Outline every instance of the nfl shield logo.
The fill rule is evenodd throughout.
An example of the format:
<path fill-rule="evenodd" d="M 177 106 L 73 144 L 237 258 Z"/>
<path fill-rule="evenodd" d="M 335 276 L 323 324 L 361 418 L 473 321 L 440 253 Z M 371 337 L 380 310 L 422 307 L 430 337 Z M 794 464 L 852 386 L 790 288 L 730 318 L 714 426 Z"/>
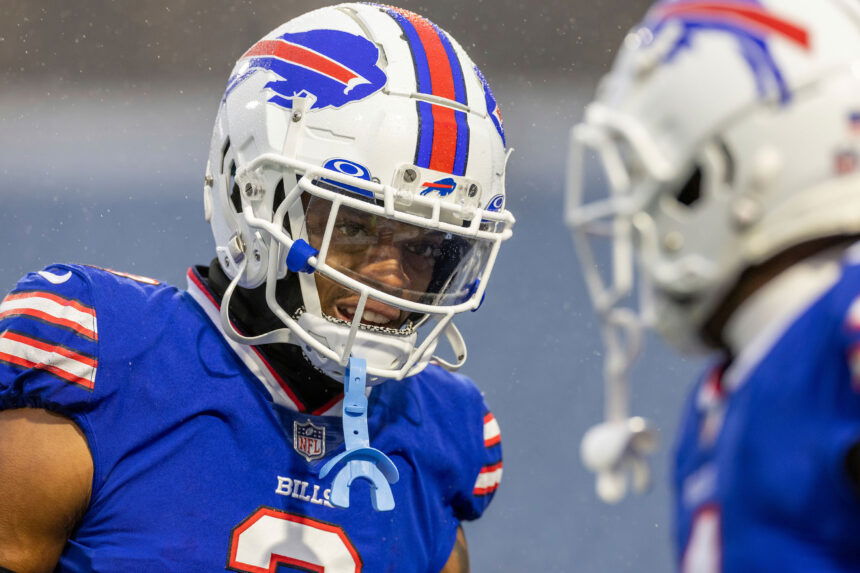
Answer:
<path fill-rule="evenodd" d="M 325 454 L 325 427 L 320 427 L 315 425 L 309 420 L 304 423 L 294 422 L 294 449 L 305 458 L 308 462 L 322 458 Z"/>

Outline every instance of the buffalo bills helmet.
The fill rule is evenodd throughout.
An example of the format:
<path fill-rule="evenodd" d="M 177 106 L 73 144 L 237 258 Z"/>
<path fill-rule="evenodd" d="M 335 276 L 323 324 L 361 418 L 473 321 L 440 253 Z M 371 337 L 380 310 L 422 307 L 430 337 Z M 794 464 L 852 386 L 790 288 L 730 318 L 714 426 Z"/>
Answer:
<path fill-rule="evenodd" d="M 657 2 L 624 42 L 613 68 L 600 84 L 595 100 L 586 109 L 584 120 L 572 130 L 566 216 L 575 241 L 592 301 L 603 322 L 607 344 L 608 417 L 620 420 L 626 415 L 626 390 L 622 381 L 637 350 L 640 326 L 655 326 L 669 342 L 682 349 L 703 348 L 708 341 L 702 330 L 746 269 L 765 262 L 790 248 L 814 240 L 860 233 L 860 9 L 858 2 L 787 0 L 673 0 Z"/>
<path fill-rule="evenodd" d="M 456 314 L 479 308 L 502 241 L 511 236 L 514 218 L 505 208 L 504 178 L 507 156 L 502 120 L 492 92 L 477 67 L 453 38 L 420 15 L 389 6 L 349 3 L 315 10 L 285 23 L 249 48 L 239 59 L 230 76 L 214 127 L 204 187 L 205 212 L 213 231 L 219 263 L 231 280 L 222 302 L 222 327 L 234 339 L 248 344 L 287 343 L 298 345 L 317 368 L 339 379 L 351 355 L 366 359 L 369 380 L 398 379 L 420 372 L 431 359 L 453 370 L 466 360 L 466 346 L 452 320 Z M 284 327 L 251 338 L 236 331 L 229 321 L 229 305 L 236 288 L 253 289 L 264 285 L 268 306 Z M 434 354 L 442 334 L 448 339 L 455 358 L 446 360 Z"/>

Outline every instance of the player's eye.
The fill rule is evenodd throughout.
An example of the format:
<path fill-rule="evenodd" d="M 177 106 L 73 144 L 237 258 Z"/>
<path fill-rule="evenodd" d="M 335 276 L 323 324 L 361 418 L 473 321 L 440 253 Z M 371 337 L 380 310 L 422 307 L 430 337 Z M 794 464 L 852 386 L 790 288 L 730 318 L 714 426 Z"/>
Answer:
<path fill-rule="evenodd" d="M 345 221 L 338 224 L 335 228 L 338 233 L 339 234 L 345 237 L 352 238 L 362 238 L 370 235 L 369 231 L 365 225 L 355 222 Z"/>
<path fill-rule="evenodd" d="M 436 243 L 428 242 L 417 241 L 413 242 L 405 243 L 404 247 L 408 252 L 416 256 L 430 259 L 435 258 L 441 255 L 441 250 Z"/>

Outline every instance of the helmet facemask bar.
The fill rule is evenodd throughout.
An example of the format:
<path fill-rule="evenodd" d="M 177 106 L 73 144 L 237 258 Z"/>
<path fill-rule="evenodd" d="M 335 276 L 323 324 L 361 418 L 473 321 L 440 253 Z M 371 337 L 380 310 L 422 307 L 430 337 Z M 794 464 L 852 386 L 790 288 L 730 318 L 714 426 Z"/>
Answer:
<path fill-rule="evenodd" d="M 501 242 L 511 235 L 512 216 L 508 211 L 496 212 L 442 202 L 437 198 L 408 195 L 392 187 L 354 177 L 275 154 L 267 154 L 257 158 L 237 174 L 237 180 L 259 179 L 259 173 L 277 171 L 284 181 L 297 180 L 271 218 L 256 215 L 252 201 L 248 201 L 241 214 L 249 228 L 268 237 L 268 248 L 271 255 L 268 260 L 266 296 L 270 308 L 287 327 L 252 339 L 239 336 L 239 341 L 256 344 L 277 338 L 281 342 L 287 332 L 290 340 L 342 369 L 357 343 L 372 338 L 370 344 L 379 346 L 381 339 L 396 347 L 395 353 L 403 358 L 381 368 L 369 359 L 367 372 L 374 378 L 400 378 L 417 373 L 429 362 L 440 334 L 445 333 L 457 358 L 455 364 L 434 357 L 445 366 L 455 370 L 465 361 L 466 353 L 463 339 L 451 321 L 454 315 L 479 306 Z M 466 296 L 456 297 L 450 288 L 445 292 L 452 295 L 431 300 L 425 296 L 404 298 L 365 282 L 348 268 L 328 262 L 333 237 L 340 210 L 361 212 L 393 223 L 457 238 L 480 246 L 481 257 L 472 270 L 476 278 Z M 323 236 L 314 247 L 319 249 L 317 255 L 307 259 L 313 274 L 300 274 L 304 301 L 318 304 L 319 296 L 315 276 L 322 277 L 354 293 L 355 310 L 351 321 L 326 321 L 321 311 L 290 316 L 275 298 L 275 283 L 284 274 L 285 256 L 297 240 L 310 241 L 304 215 L 302 195 L 313 201 L 326 201 L 330 206 Z M 362 324 L 362 314 L 370 300 L 437 322 L 419 345 L 414 332 L 391 330 L 381 334 Z M 346 342 L 333 348 L 323 340 L 327 338 L 308 330 L 331 330 L 336 327 L 341 333 L 347 328 Z M 355 196 L 318 185 L 320 178 L 361 190 L 361 196 Z M 450 281 L 440 287 L 451 287 Z M 285 229 L 293 229 L 294 237 Z M 290 226 L 284 225 L 289 216 Z"/>
<path fill-rule="evenodd" d="M 636 491 L 643 491 L 650 486 L 650 471 L 642 456 L 653 451 L 656 446 L 656 433 L 647 421 L 630 415 L 629 371 L 641 350 L 643 328 L 651 322 L 651 300 L 649 283 L 635 255 L 644 256 L 653 243 L 653 234 L 641 209 L 656 196 L 658 185 L 635 146 L 620 132 L 603 125 L 583 123 L 572 130 L 567 178 L 566 219 L 579 257 L 591 300 L 600 320 L 604 351 L 604 422 L 593 427 L 583 438 L 580 452 L 584 465 L 597 473 L 597 492 L 604 501 L 613 502 L 623 498 L 630 478 Z M 606 195 L 593 200 L 585 195 L 597 189 Z M 596 178 L 589 171 L 596 168 L 601 172 Z M 621 460 L 632 461 L 623 466 Z"/>
<path fill-rule="evenodd" d="M 628 408 L 627 372 L 638 353 L 643 323 L 642 304 L 637 308 L 629 301 L 634 291 L 635 274 L 634 263 L 634 227 L 631 215 L 635 212 L 631 190 L 631 174 L 617 145 L 608 131 L 588 124 L 580 124 L 572 130 L 566 204 L 566 218 L 579 258 L 592 303 L 600 319 L 605 349 L 604 375 L 607 385 L 606 420 L 627 419 Z M 586 197 L 594 190 L 603 190 L 606 195 L 594 200 Z"/>

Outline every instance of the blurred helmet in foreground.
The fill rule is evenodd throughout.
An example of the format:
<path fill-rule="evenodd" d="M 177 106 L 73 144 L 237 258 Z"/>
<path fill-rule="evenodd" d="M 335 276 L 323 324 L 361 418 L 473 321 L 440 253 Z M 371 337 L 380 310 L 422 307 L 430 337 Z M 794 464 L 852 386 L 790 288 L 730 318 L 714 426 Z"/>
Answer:
<path fill-rule="evenodd" d="M 629 34 L 610 73 L 602 81 L 595 101 L 587 108 L 584 120 L 573 132 L 569 173 L 567 220 L 573 231 L 595 307 L 604 317 L 621 307 L 634 306 L 641 322 L 652 323 L 675 345 L 686 348 L 701 343 L 701 329 L 746 268 L 766 261 L 789 248 L 811 240 L 860 233 L 860 3 L 835 0 L 740 0 L 711 2 L 684 0 L 657 2 L 640 25 Z M 604 274 L 596 271 L 595 246 L 601 237 L 610 239 L 603 247 L 611 263 Z"/>

